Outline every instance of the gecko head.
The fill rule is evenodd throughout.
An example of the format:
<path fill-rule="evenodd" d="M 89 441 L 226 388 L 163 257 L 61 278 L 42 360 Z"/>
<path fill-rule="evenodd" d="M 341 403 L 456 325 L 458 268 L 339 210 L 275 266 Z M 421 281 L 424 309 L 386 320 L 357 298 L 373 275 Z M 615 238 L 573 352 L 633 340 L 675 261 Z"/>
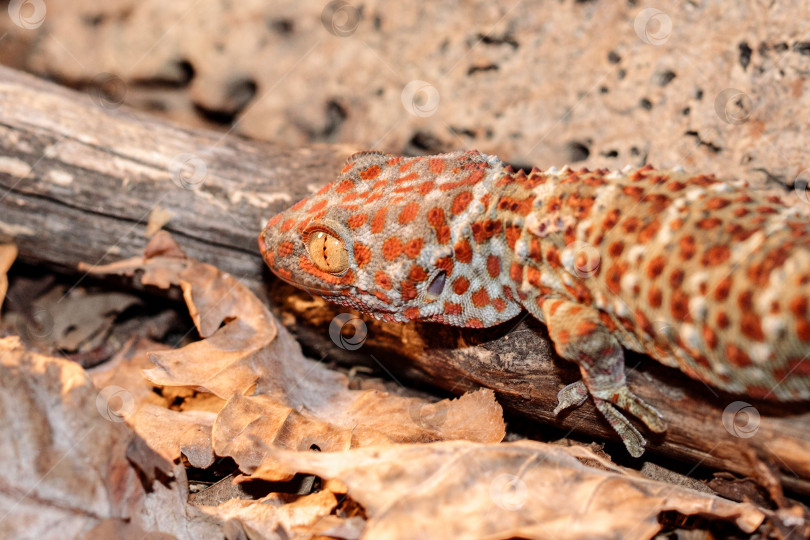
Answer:
<path fill-rule="evenodd" d="M 351 156 L 336 180 L 313 195 L 271 219 L 260 235 L 259 242 L 263 257 L 272 271 L 283 280 L 316 295 L 387 321 L 429 320 L 462 326 L 489 326 L 507 318 L 497 317 L 505 310 L 482 300 L 501 296 L 499 291 L 487 294 L 483 286 L 495 287 L 486 274 L 486 260 L 473 262 L 474 249 L 464 236 L 470 232 L 470 224 L 483 215 L 493 174 L 500 170 L 500 161 L 475 151 L 467 151 L 428 157 L 406 158 L 375 152 L 365 152 Z M 479 289 L 478 302 L 469 298 Z"/>

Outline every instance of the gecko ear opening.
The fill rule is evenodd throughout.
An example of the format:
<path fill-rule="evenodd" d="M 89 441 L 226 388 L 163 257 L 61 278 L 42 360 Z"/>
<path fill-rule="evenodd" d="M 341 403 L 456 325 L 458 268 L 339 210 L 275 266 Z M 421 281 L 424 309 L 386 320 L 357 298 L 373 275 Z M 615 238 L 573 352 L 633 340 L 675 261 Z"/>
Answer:
<path fill-rule="evenodd" d="M 445 286 L 446 278 L 446 271 L 441 271 L 435 276 L 429 284 L 427 288 L 427 295 L 429 300 L 436 300 L 442 293 Z"/>

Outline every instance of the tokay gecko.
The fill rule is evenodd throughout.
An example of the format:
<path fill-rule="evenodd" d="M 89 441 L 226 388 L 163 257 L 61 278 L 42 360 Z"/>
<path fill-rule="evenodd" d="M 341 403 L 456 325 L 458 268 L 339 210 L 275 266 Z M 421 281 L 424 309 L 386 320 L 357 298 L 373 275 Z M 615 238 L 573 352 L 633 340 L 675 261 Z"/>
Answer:
<path fill-rule="evenodd" d="M 559 356 L 578 364 L 583 379 L 560 390 L 556 412 L 583 403 L 589 396 L 634 457 L 642 454 L 646 440 L 621 411 L 632 414 L 654 432 L 665 432 L 666 425 L 658 412 L 631 392 L 626 385 L 623 348 L 640 352 L 719 389 L 756 398 L 784 401 L 810 399 L 810 220 L 798 205 L 790 206 L 784 193 L 752 189 L 744 182 L 647 167 L 616 172 L 563 169 L 516 171 L 493 156 L 468 151 L 412 158 L 366 151 L 351 157 L 334 182 L 270 220 L 258 239 L 262 255 L 272 271 L 284 281 L 384 321 L 432 321 L 463 327 L 489 327 L 513 318 L 524 309 L 545 324 Z"/>

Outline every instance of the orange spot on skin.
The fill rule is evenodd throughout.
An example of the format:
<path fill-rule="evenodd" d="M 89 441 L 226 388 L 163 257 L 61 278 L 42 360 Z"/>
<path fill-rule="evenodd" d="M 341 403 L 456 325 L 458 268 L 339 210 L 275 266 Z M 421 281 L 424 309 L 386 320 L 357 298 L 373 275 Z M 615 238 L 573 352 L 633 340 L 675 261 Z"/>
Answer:
<path fill-rule="evenodd" d="M 730 320 L 728 316 L 724 311 L 720 311 L 717 315 L 716 319 L 718 328 L 723 330 L 727 329 L 730 325 Z"/>
<path fill-rule="evenodd" d="M 684 236 L 679 240 L 680 254 L 681 259 L 685 261 L 691 259 L 695 254 L 696 250 L 696 246 L 695 239 L 691 236 Z"/>
<path fill-rule="evenodd" d="M 379 234 L 384 229 L 385 225 L 385 219 L 386 215 L 387 207 L 383 207 L 378 210 L 375 214 L 372 220 L 371 225 L 371 232 L 374 234 Z"/>
<path fill-rule="evenodd" d="M 460 276 L 455 279 L 452 286 L 454 293 L 458 295 L 462 295 L 468 290 L 469 286 L 469 281 L 465 276 Z"/>
<path fill-rule="evenodd" d="M 473 319 L 469 319 L 466 323 L 465 326 L 469 328 L 484 328 L 484 325 L 481 320 L 476 318 L 471 318 Z"/>
<path fill-rule="evenodd" d="M 663 255 L 659 255 L 651 259 L 647 266 L 646 271 L 647 277 L 650 279 L 654 279 L 658 277 L 664 270 L 666 266 L 666 259 Z"/>
<path fill-rule="evenodd" d="M 696 226 L 701 229 L 705 230 L 709 230 L 717 227 L 722 225 L 723 221 L 721 219 L 714 217 L 710 218 L 705 218 L 697 222 Z"/>
<path fill-rule="evenodd" d="M 621 241 L 616 241 L 611 243 L 608 247 L 608 254 L 612 257 L 616 257 L 620 256 L 623 251 L 624 247 L 624 243 Z"/>
<path fill-rule="evenodd" d="M 415 320 L 419 318 L 420 316 L 420 311 L 418 307 L 409 307 L 403 311 L 404 316 L 407 318 L 411 320 Z"/>
<path fill-rule="evenodd" d="M 742 334 L 751 339 L 757 341 L 764 341 L 765 337 L 761 327 L 761 321 L 753 312 L 744 312 L 742 316 L 741 325 L 741 330 Z"/>
<path fill-rule="evenodd" d="M 803 318 L 807 312 L 809 302 L 807 297 L 803 296 L 798 296 L 791 299 L 788 304 L 788 308 L 792 314 L 799 318 Z"/>
<path fill-rule="evenodd" d="M 512 281 L 518 284 L 522 283 L 523 266 L 517 263 L 512 263 L 510 267 L 510 277 Z"/>
<path fill-rule="evenodd" d="M 722 264 L 730 258 L 731 252 L 730 248 L 724 245 L 722 246 L 715 246 L 706 251 L 706 252 L 701 259 L 701 264 L 705 266 L 717 266 Z"/>
<path fill-rule="evenodd" d="M 469 205 L 473 198 L 472 192 L 468 191 L 463 191 L 454 197 L 451 206 L 450 210 L 452 214 L 457 215 L 462 213 Z"/>
<path fill-rule="evenodd" d="M 269 228 L 273 227 L 279 223 L 283 217 L 283 214 L 277 214 L 277 215 L 270 219 L 267 224 L 265 228 Z"/>
<path fill-rule="evenodd" d="M 806 319 L 798 319 L 796 325 L 796 333 L 800 340 L 804 342 L 810 342 L 810 322 Z"/>
<path fill-rule="evenodd" d="M 469 243 L 466 239 L 462 239 L 455 243 L 454 247 L 455 257 L 457 261 L 463 263 L 467 264 L 472 261 L 473 251 Z"/>
<path fill-rule="evenodd" d="M 391 237 L 386 240 L 383 244 L 382 251 L 385 260 L 390 261 L 394 260 L 402 254 L 404 248 L 400 240 L 396 237 Z"/>
<path fill-rule="evenodd" d="M 448 277 L 452 275 L 454 266 L 454 260 L 450 257 L 444 257 L 446 258 L 439 259 L 436 263 L 436 267 L 444 271 Z"/>
<path fill-rule="evenodd" d="M 593 335 L 598 327 L 594 321 L 586 320 L 581 321 L 575 326 L 574 331 L 576 338 L 587 338 Z"/>
<path fill-rule="evenodd" d="M 641 330 L 648 336 L 654 336 L 654 330 L 648 318 L 644 314 L 642 311 L 636 310 L 634 314 L 636 326 Z"/>
<path fill-rule="evenodd" d="M 418 265 L 415 265 L 410 269 L 408 278 L 412 281 L 416 283 L 422 282 L 426 280 L 428 275 L 424 268 Z"/>
<path fill-rule="evenodd" d="M 342 174 L 344 174 L 348 172 L 354 167 L 355 163 L 354 161 L 351 162 L 346 164 L 341 171 Z"/>
<path fill-rule="evenodd" d="M 546 262 L 554 269 L 561 269 L 561 264 L 560 260 L 559 253 L 556 248 L 552 247 L 548 247 L 550 248 L 546 251 L 545 258 Z"/>
<path fill-rule="evenodd" d="M 401 286 L 400 293 L 403 300 L 411 300 L 417 297 L 418 293 L 414 283 L 410 281 L 404 281 Z"/>
<path fill-rule="evenodd" d="M 427 181 L 417 186 L 415 189 L 418 193 L 422 195 L 426 195 L 435 189 L 435 183 L 431 181 Z"/>
<path fill-rule="evenodd" d="M 417 257 L 421 251 L 423 246 L 424 242 L 422 238 L 417 238 L 410 241 L 405 245 L 404 250 L 405 254 L 410 258 L 413 259 Z"/>
<path fill-rule="evenodd" d="M 733 344 L 726 344 L 725 351 L 726 358 L 731 365 L 742 368 L 750 366 L 752 363 L 749 356 L 740 348 Z"/>
<path fill-rule="evenodd" d="M 365 224 L 368 219 L 368 214 L 355 214 L 350 217 L 347 221 L 348 227 L 352 229 L 356 229 L 360 227 Z"/>
<path fill-rule="evenodd" d="M 684 271 L 679 268 L 675 268 L 670 275 L 669 283 L 672 288 L 675 289 L 679 288 L 683 281 L 684 277 Z"/>
<path fill-rule="evenodd" d="M 410 173 L 399 178 L 394 181 L 394 184 L 398 186 L 393 190 L 393 194 L 394 193 L 400 194 L 413 192 L 419 186 L 409 185 L 402 185 L 408 183 L 419 178 L 419 175 L 416 173 Z"/>
<path fill-rule="evenodd" d="M 444 302 L 444 315 L 459 315 L 463 312 L 462 307 L 460 304 L 449 302 Z"/>
<path fill-rule="evenodd" d="M 660 228 L 660 222 L 656 220 L 644 226 L 639 233 L 638 237 L 638 241 L 643 244 L 653 239 L 656 234 Z"/>
<path fill-rule="evenodd" d="M 389 297 L 382 292 L 380 291 L 375 291 L 374 294 L 378 299 L 387 304 L 391 304 L 391 301 Z"/>
<path fill-rule="evenodd" d="M 607 269 L 605 278 L 608 289 L 615 294 L 620 294 L 620 285 L 621 279 L 627 270 L 627 263 L 620 262 L 612 265 Z"/>
<path fill-rule="evenodd" d="M 444 171 L 445 167 L 445 161 L 439 158 L 431 158 L 429 161 L 429 169 L 431 173 L 436 174 L 440 174 Z"/>
<path fill-rule="evenodd" d="M 324 199 L 312 205 L 307 211 L 307 213 L 313 214 L 318 212 L 324 209 L 329 204 L 328 200 Z"/>
<path fill-rule="evenodd" d="M 291 209 L 293 211 L 297 211 L 307 204 L 309 200 L 307 199 L 302 199 L 302 200 L 295 204 Z"/>
<path fill-rule="evenodd" d="M 644 192 L 644 188 L 637 186 L 625 186 L 621 191 L 635 202 L 639 201 Z"/>
<path fill-rule="evenodd" d="M 622 226 L 623 231 L 628 234 L 637 231 L 641 224 L 641 221 L 637 218 L 633 217 L 629 217 L 623 221 Z"/>
<path fill-rule="evenodd" d="M 366 205 L 371 204 L 383 198 L 384 194 L 382 191 L 378 191 L 370 196 L 366 199 Z"/>
<path fill-rule="evenodd" d="M 363 268 L 371 259 L 371 251 L 368 247 L 363 244 L 359 242 L 355 242 L 354 247 L 353 246 L 355 260 L 359 268 Z"/>
<path fill-rule="evenodd" d="M 473 293 L 471 297 L 473 305 L 476 307 L 482 307 L 488 305 L 490 302 L 490 297 L 485 289 L 481 288 Z"/>
<path fill-rule="evenodd" d="M 374 165 L 364 170 L 360 171 L 359 175 L 361 179 L 366 180 L 371 180 L 377 178 L 381 172 L 382 168 L 378 165 Z"/>
<path fill-rule="evenodd" d="M 514 250 L 516 242 L 520 236 L 522 232 L 520 227 L 514 226 L 507 226 L 505 229 L 505 236 L 509 247 Z"/>
<path fill-rule="evenodd" d="M 291 242 L 287 241 L 279 244 L 277 250 L 276 248 L 276 252 L 281 258 L 287 257 L 293 253 L 294 249 L 294 245 Z"/>
<path fill-rule="evenodd" d="M 726 207 L 731 203 L 728 199 L 721 197 L 715 197 L 706 201 L 705 208 L 709 210 L 717 210 Z"/>
<path fill-rule="evenodd" d="M 602 228 L 606 230 L 611 230 L 618 222 L 621 215 L 621 210 L 615 208 L 608 212 L 602 223 Z"/>
<path fill-rule="evenodd" d="M 491 254 L 487 259 L 487 270 L 489 274 L 492 278 L 496 278 L 500 275 L 501 267 L 500 258 Z"/>
<path fill-rule="evenodd" d="M 501 312 L 505 310 L 507 305 L 505 301 L 501 298 L 497 298 L 492 301 L 492 305 L 495 307 L 496 311 Z"/>
<path fill-rule="evenodd" d="M 690 317 L 688 310 L 688 305 L 689 297 L 682 290 L 678 289 L 673 291 L 670 304 L 670 312 L 673 318 L 680 321 L 688 321 Z"/>
<path fill-rule="evenodd" d="M 378 270 L 375 274 L 375 283 L 381 288 L 386 290 L 390 290 L 392 288 L 392 284 L 391 280 L 387 274 L 382 271 Z"/>
<path fill-rule="evenodd" d="M 714 290 L 714 299 L 718 301 L 723 301 L 727 299 L 729 295 L 732 284 L 732 280 L 730 276 L 726 276 L 719 282 Z"/>
<path fill-rule="evenodd" d="M 294 227 L 296 223 L 295 219 L 291 218 L 289 218 L 282 224 L 280 228 L 280 232 L 284 233 L 290 230 Z"/>
<path fill-rule="evenodd" d="M 347 179 L 340 182 L 335 188 L 335 193 L 341 194 L 349 192 L 354 188 L 355 184 L 350 180 Z"/>
<path fill-rule="evenodd" d="M 406 205 L 399 214 L 398 219 L 399 223 L 404 225 L 414 220 L 419 213 L 420 207 L 419 203 L 415 202 L 411 202 Z"/>
<path fill-rule="evenodd" d="M 656 286 L 652 286 L 648 293 L 648 302 L 652 308 L 659 308 L 662 304 L 663 299 L 662 296 L 662 292 L 660 288 Z"/>
<path fill-rule="evenodd" d="M 711 327 L 710 325 L 705 325 L 703 328 L 703 337 L 704 341 L 709 348 L 713 350 L 717 347 L 718 343 L 718 339 L 717 335 Z"/>

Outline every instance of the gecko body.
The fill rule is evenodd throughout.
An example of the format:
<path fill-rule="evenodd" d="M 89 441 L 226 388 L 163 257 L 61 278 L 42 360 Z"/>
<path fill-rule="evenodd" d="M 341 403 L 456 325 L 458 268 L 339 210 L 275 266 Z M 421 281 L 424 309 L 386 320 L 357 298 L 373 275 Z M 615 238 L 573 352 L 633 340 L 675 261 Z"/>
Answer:
<path fill-rule="evenodd" d="M 272 271 L 287 282 L 385 321 L 423 320 L 467 327 L 487 327 L 509 320 L 525 309 L 546 325 L 558 355 L 579 365 L 583 379 L 560 390 L 557 411 L 582 403 L 589 395 L 633 455 L 641 455 L 646 440 L 620 411 L 630 412 L 656 433 L 667 428 L 657 411 L 630 392 L 625 381 L 623 348 L 640 352 L 719 389 L 756 398 L 784 401 L 810 399 L 810 220 L 778 192 L 753 190 L 744 182 L 646 167 L 619 172 L 561 169 L 514 171 L 495 157 L 468 151 L 412 159 L 369 151 L 351 156 L 335 182 L 270 220 L 258 239 L 263 256 Z"/>

